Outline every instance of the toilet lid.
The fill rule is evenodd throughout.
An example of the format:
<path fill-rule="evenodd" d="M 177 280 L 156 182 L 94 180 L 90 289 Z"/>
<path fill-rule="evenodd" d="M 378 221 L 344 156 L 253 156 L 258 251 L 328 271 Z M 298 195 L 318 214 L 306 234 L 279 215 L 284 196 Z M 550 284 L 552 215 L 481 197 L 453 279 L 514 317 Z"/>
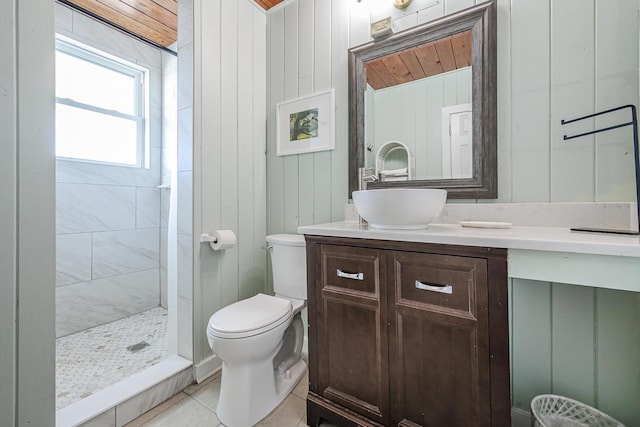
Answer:
<path fill-rule="evenodd" d="M 226 338 L 240 338 L 259 334 L 275 327 L 288 320 L 292 314 L 292 306 L 289 300 L 272 296 L 261 294 L 257 294 L 256 296 L 240 301 L 223 308 L 212 315 L 208 324 L 208 328 L 209 332 L 216 336 Z"/>

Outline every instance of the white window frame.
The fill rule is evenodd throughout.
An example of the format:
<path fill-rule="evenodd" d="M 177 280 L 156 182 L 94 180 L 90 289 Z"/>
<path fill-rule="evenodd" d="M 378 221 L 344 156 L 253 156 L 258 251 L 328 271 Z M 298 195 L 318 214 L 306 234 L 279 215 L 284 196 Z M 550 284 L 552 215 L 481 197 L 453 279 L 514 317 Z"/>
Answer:
<path fill-rule="evenodd" d="M 68 98 L 55 97 L 56 103 L 120 118 L 130 119 L 136 122 L 137 133 L 136 148 L 136 164 L 105 161 L 90 159 L 57 156 L 58 159 L 78 162 L 93 163 L 126 167 L 149 168 L 149 150 L 148 103 L 149 95 L 148 78 L 149 70 L 107 53 L 80 43 L 72 39 L 58 35 L 56 35 L 56 50 L 113 71 L 119 72 L 134 78 L 136 91 L 134 98 L 134 114 L 130 115 L 118 111 L 105 109 L 94 105 L 82 103 Z"/>

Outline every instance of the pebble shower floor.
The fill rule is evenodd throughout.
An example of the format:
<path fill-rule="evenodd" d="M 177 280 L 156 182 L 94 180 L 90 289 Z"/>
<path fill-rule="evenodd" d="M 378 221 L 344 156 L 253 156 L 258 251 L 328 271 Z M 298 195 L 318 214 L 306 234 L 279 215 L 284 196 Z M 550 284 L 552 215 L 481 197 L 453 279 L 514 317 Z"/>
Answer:
<path fill-rule="evenodd" d="M 56 339 L 56 410 L 65 407 L 159 362 L 167 357 L 167 310 L 159 307 L 116 321 L 95 327 Z"/>

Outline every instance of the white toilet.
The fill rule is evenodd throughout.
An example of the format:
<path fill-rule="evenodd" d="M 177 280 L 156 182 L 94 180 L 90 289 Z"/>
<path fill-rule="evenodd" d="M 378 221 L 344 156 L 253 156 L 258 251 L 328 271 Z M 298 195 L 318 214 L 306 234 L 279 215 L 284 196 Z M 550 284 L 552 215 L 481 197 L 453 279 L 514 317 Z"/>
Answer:
<path fill-rule="evenodd" d="M 276 296 L 260 294 L 225 307 L 212 315 L 207 326 L 207 337 L 212 350 L 222 361 L 222 372 L 220 394 L 216 412 L 220 421 L 227 427 L 248 427 L 257 423 L 272 411 L 292 390 L 306 371 L 306 364 L 301 357 L 304 333 L 300 312 L 306 305 L 306 258 L 304 236 L 281 234 L 266 237 L 271 256 L 274 289 Z"/>

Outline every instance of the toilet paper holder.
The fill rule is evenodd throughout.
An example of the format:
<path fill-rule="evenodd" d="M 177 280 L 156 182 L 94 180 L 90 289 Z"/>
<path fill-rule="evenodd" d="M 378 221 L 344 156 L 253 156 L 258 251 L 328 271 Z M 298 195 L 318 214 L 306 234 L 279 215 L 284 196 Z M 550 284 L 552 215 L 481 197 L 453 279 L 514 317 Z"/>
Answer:
<path fill-rule="evenodd" d="M 217 242 L 217 240 L 216 236 L 214 236 L 208 233 L 204 233 L 200 235 L 200 243 L 209 243 L 213 242 L 213 243 Z"/>
<path fill-rule="evenodd" d="M 209 244 L 213 250 L 221 250 L 228 249 L 234 246 L 236 242 L 236 237 L 232 230 L 217 230 L 212 233 L 204 233 L 200 235 L 200 243 L 209 243 Z"/>

